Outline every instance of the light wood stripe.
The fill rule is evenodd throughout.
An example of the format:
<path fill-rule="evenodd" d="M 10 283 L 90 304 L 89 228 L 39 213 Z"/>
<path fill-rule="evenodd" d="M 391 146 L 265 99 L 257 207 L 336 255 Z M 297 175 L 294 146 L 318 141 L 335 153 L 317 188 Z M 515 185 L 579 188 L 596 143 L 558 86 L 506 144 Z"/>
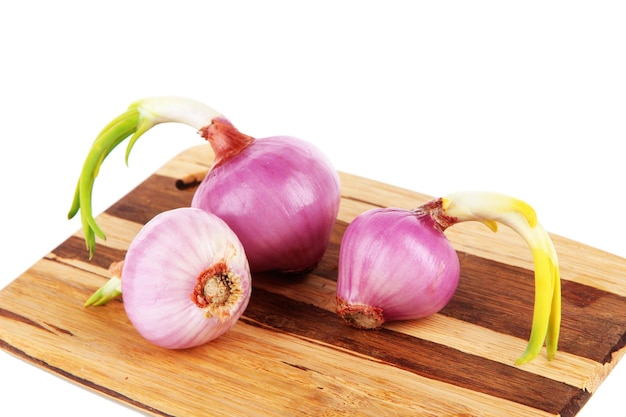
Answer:
<path fill-rule="evenodd" d="M 97 217 L 98 224 L 105 233 L 106 235 L 106 241 L 96 238 L 97 243 L 107 247 L 123 251 L 127 250 L 130 243 L 134 237 L 139 231 L 144 224 L 132 221 L 131 221 L 116 217 L 104 212 Z M 83 229 L 80 229 L 73 235 L 83 240 Z"/>

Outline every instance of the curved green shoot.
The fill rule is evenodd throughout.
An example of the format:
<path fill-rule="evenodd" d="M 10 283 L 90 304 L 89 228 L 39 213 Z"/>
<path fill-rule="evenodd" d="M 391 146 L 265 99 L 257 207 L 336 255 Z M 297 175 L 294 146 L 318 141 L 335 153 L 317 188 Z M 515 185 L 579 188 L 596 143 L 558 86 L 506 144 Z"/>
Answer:
<path fill-rule="evenodd" d="M 156 97 L 139 100 L 129 106 L 127 110 L 109 123 L 97 136 L 84 162 L 76 188 L 72 204 L 67 217 L 72 218 L 80 211 L 84 237 L 89 254 L 89 259 L 93 259 L 96 243 L 96 237 L 106 240 L 106 235 L 95 221 L 92 210 L 92 192 L 95 180 L 102 164 L 107 155 L 127 138 L 132 135 L 126 150 L 125 159 L 127 164 L 130 152 L 138 139 L 145 133 L 157 124 L 167 122 L 174 122 L 186 124 L 199 130 L 203 127 L 209 125 L 213 118 L 220 117 L 220 113 L 201 103 L 190 99 L 179 97 Z"/>
<path fill-rule="evenodd" d="M 478 221 L 484 223 L 493 231 L 497 232 L 497 223 L 501 223 L 509 227 L 519 234 L 530 247 L 534 262 L 535 276 L 535 291 L 534 308 L 531 332 L 526 349 L 516 361 L 516 365 L 527 363 L 537 356 L 545 342 L 548 360 L 552 360 L 557 352 L 561 318 L 561 291 L 559 266 L 556 251 L 549 235 L 538 221 L 534 208 L 519 199 L 497 193 L 481 192 L 461 192 L 442 197 L 440 211 L 436 215 L 445 217 L 445 227 L 462 221 Z"/>

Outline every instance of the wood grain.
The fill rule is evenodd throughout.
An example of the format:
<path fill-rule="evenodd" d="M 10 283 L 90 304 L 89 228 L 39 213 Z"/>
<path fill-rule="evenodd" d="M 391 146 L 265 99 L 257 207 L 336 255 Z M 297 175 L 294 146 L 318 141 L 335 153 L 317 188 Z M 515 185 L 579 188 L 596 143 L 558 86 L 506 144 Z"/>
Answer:
<path fill-rule="evenodd" d="M 516 234 L 506 229 L 494 234 L 481 224 L 461 224 L 446 231 L 458 253 L 462 272 L 459 288 L 448 305 L 439 313 L 426 319 L 387 324 L 378 332 L 348 328 L 333 312 L 339 246 L 344 230 L 353 218 L 368 208 L 391 206 L 413 208 L 431 197 L 342 173 L 342 203 L 327 253 L 317 268 L 306 276 L 254 275 L 253 294 L 247 312 L 229 333 L 207 345 L 183 351 L 170 351 L 153 346 L 138 335 L 126 317 L 121 300 L 100 308 L 83 308 L 84 300 L 108 279 L 106 270 L 112 262 L 122 259 L 131 240 L 144 223 L 162 211 L 188 205 L 196 186 L 210 165 L 212 156 L 208 146 L 198 146 L 180 154 L 97 218 L 108 236 L 107 242 L 98 241 L 95 258 L 90 262 L 79 230 L 0 292 L 0 347 L 23 360 L 154 416 L 212 415 L 307 416 L 393 415 L 398 416 L 575 416 L 626 351 L 626 260 L 557 236 L 553 237 L 561 263 L 563 299 L 562 335 L 556 359 L 548 363 L 544 352 L 529 364 L 517 367 L 512 364 L 524 348 L 530 330 L 534 285 L 530 251 Z"/>

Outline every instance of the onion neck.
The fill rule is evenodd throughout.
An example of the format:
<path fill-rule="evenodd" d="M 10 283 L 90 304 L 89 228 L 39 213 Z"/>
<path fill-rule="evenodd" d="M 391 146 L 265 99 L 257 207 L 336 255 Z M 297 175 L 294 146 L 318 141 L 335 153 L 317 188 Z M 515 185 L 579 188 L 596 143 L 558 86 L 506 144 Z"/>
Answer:
<path fill-rule="evenodd" d="M 203 127 L 199 130 L 199 134 L 209 142 L 215 154 L 215 166 L 230 158 L 238 154 L 250 145 L 256 139 L 242 133 L 233 126 L 229 121 L 222 117 L 218 117 L 213 119 L 209 125 Z"/>
<path fill-rule="evenodd" d="M 431 218 L 434 223 L 434 227 L 441 232 L 443 232 L 449 227 L 457 223 L 458 219 L 455 217 L 448 215 L 444 209 L 444 201 L 441 197 L 437 199 L 432 200 L 414 209 L 413 212 L 416 216 L 427 216 Z"/>

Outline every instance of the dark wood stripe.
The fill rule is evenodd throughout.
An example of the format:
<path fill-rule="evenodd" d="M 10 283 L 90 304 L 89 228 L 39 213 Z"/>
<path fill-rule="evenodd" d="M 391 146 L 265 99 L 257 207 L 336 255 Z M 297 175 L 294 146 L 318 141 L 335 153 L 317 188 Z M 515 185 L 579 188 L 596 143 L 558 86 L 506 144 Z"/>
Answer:
<path fill-rule="evenodd" d="M 0 308 L 0 317 L 15 321 L 32 326 L 38 329 L 55 334 L 51 330 L 32 320 L 19 314 L 13 312 L 3 308 Z"/>
<path fill-rule="evenodd" d="M 477 391 L 556 414 L 571 406 L 570 399 L 576 397 L 587 399 L 591 394 L 579 392 L 578 388 L 524 371 L 523 368 L 506 365 L 480 357 L 467 354 L 449 347 L 385 329 L 375 331 L 354 329 L 346 325 L 333 313 L 313 305 L 301 302 L 255 287 L 250 303 L 242 319 L 246 323 L 269 328 L 317 341 L 371 357 L 421 376 Z"/>
<path fill-rule="evenodd" d="M 143 182 L 135 189 L 119 200 L 106 210 L 107 214 L 123 219 L 139 223 L 144 224 L 161 212 L 175 208 L 189 206 L 196 188 L 193 187 L 182 190 L 176 186 L 176 180 L 170 177 L 162 176 L 156 174 L 151 176 Z"/>
<path fill-rule="evenodd" d="M 71 236 L 53 250 L 52 252 L 57 256 L 64 259 L 71 259 L 78 260 L 90 263 L 106 269 L 113 263 L 124 259 L 126 251 L 112 248 L 106 245 L 106 242 L 97 241 L 96 248 L 94 257 L 89 261 L 89 253 L 85 246 L 85 242 L 82 238 L 75 236 Z"/>
<path fill-rule="evenodd" d="M 0 340 L 0 349 L 3 349 L 17 357 L 40 367 L 48 371 L 59 375 L 78 384 L 89 388 L 105 395 L 153 414 L 166 417 L 174 417 L 174 416 L 148 405 L 135 400 L 118 392 L 73 374 L 61 368 L 52 365 L 38 358 L 32 356 L 1 339 Z"/>
<path fill-rule="evenodd" d="M 360 198 L 354 196 L 342 195 L 342 198 L 352 201 L 360 203 L 362 203 L 370 205 L 374 208 L 376 207 L 378 208 L 382 208 L 386 207 L 386 206 L 368 201 L 365 199 Z"/>
<path fill-rule="evenodd" d="M 52 328 L 58 332 L 59 333 L 70 336 L 74 336 L 73 332 L 72 332 L 69 330 L 65 329 L 53 324 L 46 322 L 44 322 L 46 325 Z"/>
<path fill-rule="evenodd" d="M 626 346 L 626 298 L 621 296 L 592 287 L 565 280 L 562 285 L 563 315 L 562 332 L 564 336 L 560 345 L 563 350 L 604 363 L 611 362 L 613 353 Z"/>

